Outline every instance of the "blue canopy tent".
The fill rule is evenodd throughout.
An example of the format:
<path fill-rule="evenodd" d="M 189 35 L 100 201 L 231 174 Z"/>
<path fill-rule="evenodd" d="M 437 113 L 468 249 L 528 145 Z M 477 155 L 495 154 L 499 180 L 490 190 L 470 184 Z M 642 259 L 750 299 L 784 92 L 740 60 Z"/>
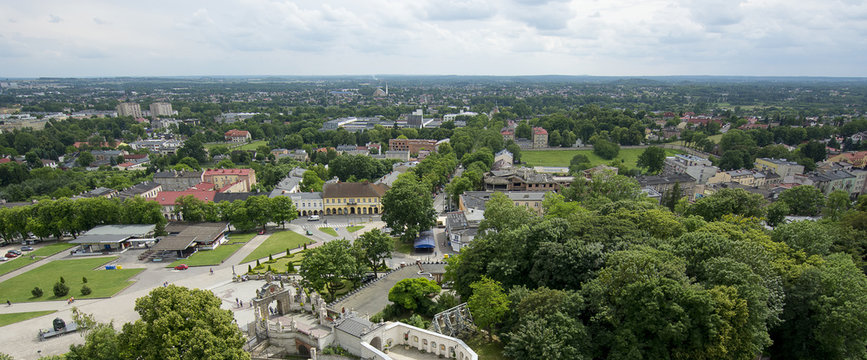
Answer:
<path fill-rule="evenodd" d="M 417 251 L 423 251 L 432 252 L 435 248 L 435 242 L 433 233 L 431 230 L 427 230 L 421 232 L 414 242 L 414 249 Z"/>

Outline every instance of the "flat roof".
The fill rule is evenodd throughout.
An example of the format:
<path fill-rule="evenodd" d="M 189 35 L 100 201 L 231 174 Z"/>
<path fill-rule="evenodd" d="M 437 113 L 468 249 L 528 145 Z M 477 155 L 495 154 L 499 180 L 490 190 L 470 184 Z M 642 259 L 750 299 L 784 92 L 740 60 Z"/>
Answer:
<path fill-rule="evenodd" d="M 153 247 L 154 250 L 164 250 L 175 251 L 187 249 L 189 247 L 195 242 L 196 238 L 195 236 L 168 236 L 160 239 Z"/>
<path fill-rule="evenodd" d="M 100 234 L 94 235 L 84 234 L 73 240 L 69 241 L 69 243 L 76 244 L 110 244 L 119 243 L 130 238 L 130 235 L 116 234 Z"/>
<path fill-rule="evenodd" d="M 127 235 L 131 237 L 134 236 L 143 236 L 153 232 L 156 226 L 152 224 L 125 224 L 123 225 L 99 225 L 87 231 L 84 235 L 88 236 L 93 235 Z"/>

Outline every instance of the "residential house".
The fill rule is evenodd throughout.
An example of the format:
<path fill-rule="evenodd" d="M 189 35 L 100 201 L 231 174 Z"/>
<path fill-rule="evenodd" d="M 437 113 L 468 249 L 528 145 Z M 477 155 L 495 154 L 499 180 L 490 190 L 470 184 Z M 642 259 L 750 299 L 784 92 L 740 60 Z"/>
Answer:
<path fill-rule="evenodd" d="M 459 252 L 463 248 L 469 245 L 478 234 L 479 223 L 484 219 L 483 215 L 483 211 L 478 211 L 474 209 L 469 209 L 468 212 L 460 211 L 452 212 L 448 213 L 446 217 L 445 229 L 448 244 L 453 250 Z"/>
<path fill-rule="evenodd" d="M 846 152 L 830 157 L 826 160 L 829 162 L 838 162 L 845 161 L 849 163 L 854 167 L 859 168 L 863 168 L 867 167 L 867 151 L 860 151 L 856 152 Z"/>
<path fill-rule="evenodd" d="M 501 130 L 501 134 L 503 138 L 504 142 L 509 140 L 514 141 L 515 139 L 515 129 L 510 128 L 506 127 Z"/>
<path fill-rule="evenodd" d="M 145 181 L 147 182 L 142 182 L 124 190 L 119 192 L 117 195 L 118 199 L 124 200 L 135 197 L 150 198 L 156 197 L 159 192 L 162 191 L 162 186 L 156 182 L 150 181 Z"/>
<path fill-rule="evenodd" d="M 544 128 L 540 127 L 534 127 L 532 130 L 532 136 L 533 148 L 544 148 L 548 146 L 548 132 Z"/>
<path fill-rule="evenodd" d="M 407 151 L 411 154 L 418 154 L 422 150 L 426 150 L 435 152 L 437 149 L 437 141 L 428 139 L 389 139 L 389 151 Z"/>
<path fill-rule="evenodd" d="M 541 174 L 532 169 L 526 168 L 517 168 L 513 169 L 496 170 L 486 173 L 483 178 L 485 185 L 485 189 L 491 191 L 558 191 L 562 188 L 568 186 L 574 179 L 574 177 L 568 176 L 557 177 L 550 174 Z"/>
<path fill-rule="evenodd" d="M 804 166 L 794 162 L 783 159 L 767 158 L 756 158 L 754 165 L 755 169 L 763 171 L 770 171 L 775 173 L 781 177 L 799 175 L 804 173 Z"/>
<path fill-rule="evenodd" d="M 182 221 L 183 219 L 181 214 L 175 214 L 175 208 L 177 204 L 177 199 L 186 196 L 192 196 L 201 201 L 206 202 L 213 202 L 217 192 L 212 190 L 186 190 L 182 191 L 161 191 L 155 197 L 147 198 L 147 200 L 158 202 L 162 206 L 161 213 L 166 219 L 172 221 Z"/>
<path fill-rule="evenodd" d="M 663 195 L 667 194 L 671 191 L 675 184 L 679 184 L 682 193 L 681 196 L 687 196 L 689 201 L 694 198 L 694 190 L 696 186 L 696 179 L 687 174 L 672 174 L 670 175 L 663 175 L 641 176 L 636 179 L 641 188 L 650 188 Z"/>
<path fill-rule="evenodd" d="M 257 182 L 254 169 L 206 169 L 202 176 L 202 181 L 206 182 L 213 183 L 220 192 L 250 192 L 252 188 Z"/>
<path fill-rule="evenodd" d="M 252 139 L 249 131 L 233 129 L 228 131 L 224 135 L 226 142 L 239 143 L 244 143 Z"/>
<path fill-rule="evenodd" d="M 522 206 L 534 213 L 540 216 L 544 214 L 544 208 L 541 206 L 545 196 L 549 191 L 467 191 L 459 197 L 459 210 L 465 212 L 465 214 L 471 214 L 475 212 L 480 212 L 483 214 L 486 207 L 486 204 L 494 193 L 499 192 L 505 195 L 517 206 Z"/>
<path fill-rule="evenodd" d="M 200 171 L 182 171 L 171 170 L 154 173 L 153 181 L 161 185 L 164 191 L 181 191 L 195 186 L 203 181 L 203 176 L 204 172 Z"/>

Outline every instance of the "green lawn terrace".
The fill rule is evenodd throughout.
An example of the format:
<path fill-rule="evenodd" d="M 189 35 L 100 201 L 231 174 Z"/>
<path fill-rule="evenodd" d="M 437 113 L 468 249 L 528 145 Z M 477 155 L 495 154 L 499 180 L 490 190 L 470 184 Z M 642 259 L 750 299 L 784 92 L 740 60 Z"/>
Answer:
<path fill-rule="evenodd" d="M 531 167 L 541 166 L 546 167 L 568 167 L 573 157 L 579 154 L 586 156 L 589 160 L 591 166 L 606 165 L 617 159 L 622 159 L 627 167 L 635 168 L 638 158 L 645 149 L 641 148 L 630 148 L 628 149 L 621 149 L 618 154 L 614 159 L 608 160 L 601 158 L 590 150 L 527 150 L 521 152 L 522 161 Z M 668 149 L 664 149 L 667 157 L 682 153 L 682 151 Z"/>
<path fill-rule="evenodd" d="M 65 300 L 71 297 L 79 299 L 110 297 L 133 283 L 129 279 L 144 270 L 143 268 L 106 270 L 103 265 L 115 260 L 117 256 L 109 256 L 67 260 L 55 260 L 0 283 L 0 295 L 14 303 L 53 300 Z M 68 294 L 61 296 L 55 296 L 53 289 L 54 285 L 59 281 L 62 276 L 68 289 Z M 32 291 L 36 286 L 43 291 L 43 295 L 38 297 L 34 296 Z M 91 293 L 86 295 L 81 293 L 81 287 L 85 284 L 91 289 Z M 87 283 L 83 282 L 86 277 Z"/>
<path fill-rule="evenodd" d="M 314 243 L 313 240 L 290 230 L 274 232 L 260 245 L 248 255 L 245 259 L 240 262 L 244 263 L 254 261 L 258 259 L 268 258 L 270 256 L 279 254 Z M 279 268 L 278 273 L 285 269 L 285 264 L 283 264 L 283 268 Z"/>

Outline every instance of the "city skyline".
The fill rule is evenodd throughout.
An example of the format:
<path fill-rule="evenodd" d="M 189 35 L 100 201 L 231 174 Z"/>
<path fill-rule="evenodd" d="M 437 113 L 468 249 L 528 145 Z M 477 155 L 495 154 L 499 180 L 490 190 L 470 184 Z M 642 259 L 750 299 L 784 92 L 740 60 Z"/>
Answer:
<path fill-rule="evenodd" d="M 855 2 L 784 1 L 620 1 L 613 3 L 594 1 L 487 1 L 475 0 L 399 2 L 381 0 L 364 2 L 338 1 L 267 1 L 263 0 L 118 3 L 102 1 L 24 3 L 0 0 L 0 54 L 0 77 L 79 76 L 316 75 L 416 74 L 423 75 L 532 75 L 654 76 L 677 75 L 816 76 L 867 77 L 867 20 L 867 4 Z"/>

